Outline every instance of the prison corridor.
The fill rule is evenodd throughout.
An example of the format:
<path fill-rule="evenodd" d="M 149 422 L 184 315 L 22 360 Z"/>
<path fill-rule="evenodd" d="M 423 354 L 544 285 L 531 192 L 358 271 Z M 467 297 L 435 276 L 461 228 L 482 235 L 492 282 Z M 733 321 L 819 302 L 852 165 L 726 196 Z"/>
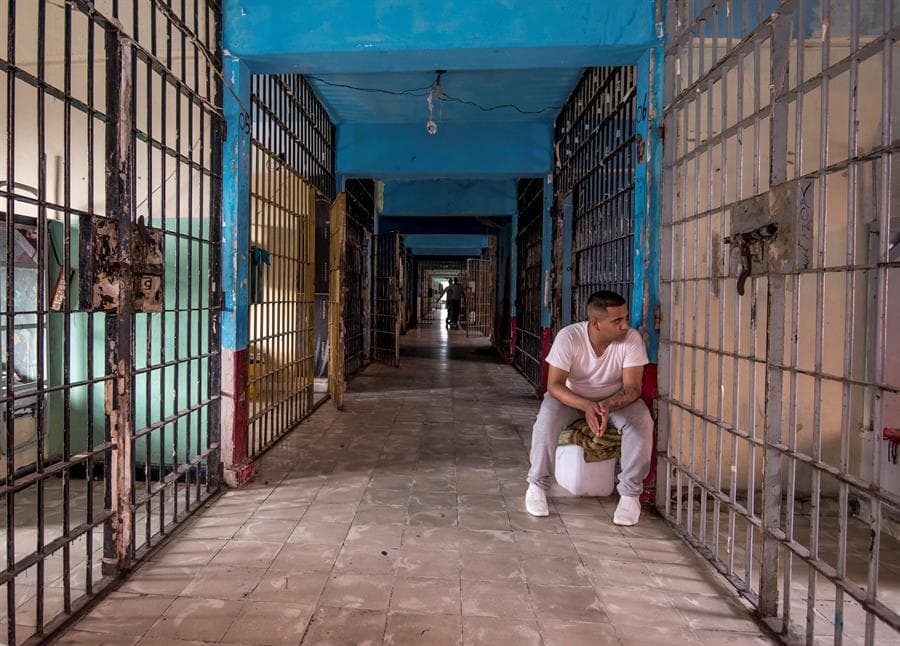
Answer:
<path fill-rule="evenodd" d="M 343 412 L 327 402 L 258 459 L 256 477 L 242 488 L 226 490 L 203 507 L 105 599 L 59 638 L 58 644 L 381 644 L 576 645 L 621 644 L 770 644 L 725 581 L 658 516 L 646 509 L 637 527 L 616 527 L 611 521 L 617 498 L 574 498 L 554 489 L 549 518 L 529 517 L 523 506 L 531 426 L 539 404 L 532 387 L 511 366 L 498 362 L 485 336 L 468 337 L 437 322 L 411 330 L 401 340 L 400 367 L 372 364 L 349 384 Z"/>

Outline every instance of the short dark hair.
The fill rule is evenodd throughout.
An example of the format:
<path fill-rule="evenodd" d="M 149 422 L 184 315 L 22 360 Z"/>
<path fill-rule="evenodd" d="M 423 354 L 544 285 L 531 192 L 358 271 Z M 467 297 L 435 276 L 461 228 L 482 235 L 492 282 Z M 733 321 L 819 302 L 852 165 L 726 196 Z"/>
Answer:
<path fill-rule="evenodd" d="M 589 314 L 591 310 L 599 310 L 604 313 L 611 307 L 619 307 L 627 304 L 627 300 L 622 296 L 615 292 L 607 290 L 600 290 L 591 294 L 589 298 L 586 307 Z"/>

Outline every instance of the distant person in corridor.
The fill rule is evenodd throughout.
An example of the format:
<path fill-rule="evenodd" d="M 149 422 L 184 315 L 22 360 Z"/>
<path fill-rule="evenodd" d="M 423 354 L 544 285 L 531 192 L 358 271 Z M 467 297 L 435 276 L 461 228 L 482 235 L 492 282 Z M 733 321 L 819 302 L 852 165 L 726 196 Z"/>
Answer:
<path fill-rule="evenodd" d="M 533 428 L 526 506 L 527 511 L 534 516 L 547 516 L 549 512 L 546 495 L 554 470 L 557 444 L 563 428 L 583 416 L 594 434 L 602 436 L 609 422 L 622 432 L 621 472 L 618 487 L 620 500 L 614 516 L 614 524 L 630 526 L 638 522 L 641 508 L 639 499 L 650 464 L 652 445 L 653 422 L 648 409 L 640 397 L 644 365 L 649 363 L 641 334 L 628 325 L 628 309 L 625 299 L 613 291 L 598 291 L 590 296 L 586 310 L 588 320 L 564 327 L 557 335 L 547 357 L 549 372 L 547 390 Z"/>
<path fill-rule="evenodd" d="M 442 292 L 438 300 L 446 294 L 447 298 L 448 314 L 447 321 L 451 328 L 458 329 L 459 325 L 460 308 L 461 300 L 464 294 L 464 289 L 459 283 L 458 278 L 451 278 L 449 284 Z"/>

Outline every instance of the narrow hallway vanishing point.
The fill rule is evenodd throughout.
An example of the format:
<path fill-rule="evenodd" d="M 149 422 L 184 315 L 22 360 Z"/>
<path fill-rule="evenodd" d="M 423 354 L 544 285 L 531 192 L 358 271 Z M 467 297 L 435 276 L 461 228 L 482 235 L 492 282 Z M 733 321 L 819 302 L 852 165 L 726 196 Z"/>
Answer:
<path fill-rule="evenodd" d="M 242 489 L 226 491 L 203 508 L 121 586 L 56 641 L 60 644 L 179 644 L 196 643 L 291 644 L 535 644 L 576 646 L 580 644 L 770 644 L 722 578 L 659 517 L 647 512 L 636 527 L 617 527 L 611 522 L 616 499 L 572 498 L 553 491 L 550 518 L 533 519 L 523 506 L 531 427 L 539 404 L 530 385 L 508 365 L 496 362 L 485 338 L 472 338 L 434 324 L 413 329 L 403 338 L 400 369 L 373 364 L 350 384 L 342 413 L 324 405 L 259 459 L 257 477 Z"/>

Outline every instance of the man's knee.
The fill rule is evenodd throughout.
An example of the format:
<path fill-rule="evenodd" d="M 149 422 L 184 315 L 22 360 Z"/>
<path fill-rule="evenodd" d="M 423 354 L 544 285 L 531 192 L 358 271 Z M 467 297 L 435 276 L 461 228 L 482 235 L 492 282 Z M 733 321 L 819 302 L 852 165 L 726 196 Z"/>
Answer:
<path fill-rule="evenodd" d="M 622 411 L 622 426 L 621 430 L 624 432 L 633 432 L 643 437 L 651 437 L 654 431 L 655 425 L 654 421 L 650 412 L 643 400 L 639 399 Z"/>

